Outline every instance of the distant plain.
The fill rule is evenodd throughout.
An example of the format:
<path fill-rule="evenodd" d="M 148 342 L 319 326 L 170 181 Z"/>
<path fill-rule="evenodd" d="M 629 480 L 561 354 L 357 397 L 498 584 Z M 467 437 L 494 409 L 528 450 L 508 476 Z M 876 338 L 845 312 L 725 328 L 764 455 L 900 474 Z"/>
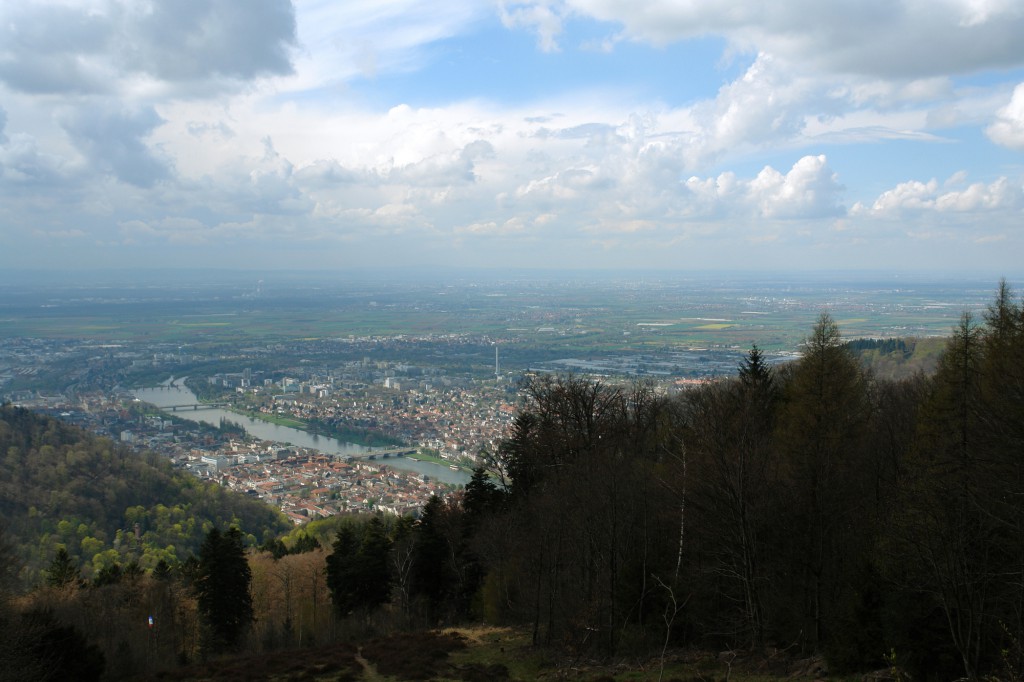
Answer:
<path fill-rule="evenodd" d="M 830 275 L 685 274 L 637 275 L 606 273 L 579 276 L 554 273 L 497 275 L 375 276 L 362 278 L 324 273 L 203 273 L 180 275 L 94 275 L 77 282 L 8 276 L 0 280 L 0 335 L 5 337 L 72 338 L 102 342 L 138 342 L 212 345 L 398 337 L 461 336 L 572 354 L 717 348 L 746 349 L 753 343 L 770 352 L 794 351 L 822 311 L 837 320 L 845 338 L 921 338 L 947 335 L 964 312 L 982 316 L 998 284 L 997 279 L 880 275 Z"/>

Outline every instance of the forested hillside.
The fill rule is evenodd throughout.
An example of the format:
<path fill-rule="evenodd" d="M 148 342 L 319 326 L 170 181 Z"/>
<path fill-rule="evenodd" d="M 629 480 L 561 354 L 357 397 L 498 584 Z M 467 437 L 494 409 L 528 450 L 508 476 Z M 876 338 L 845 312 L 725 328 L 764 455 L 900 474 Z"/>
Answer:
<path fill-rule="evenodd" d="M 105 569 L 137 563 L 142 569 L 152 569 L 162 560 L 173 566 L 197 553 L 207 531 L 215 525 L 224 528 L 232 524 L 241 528 L 251 543 L 263 541 L 286 530 L 290 526 L 271 507 L 171 468 L 170 463 L 154 454 L 142 454 L 47 417 L 8 405 L 0 406 L 0 517 L 6 525 L 6 535 L 22 565 L 20 577 L 23 585 L 37 585 L 59 548 L 64 548 L 86 578 L 92 578 Z"/>
<path fill-rule="evenodd" d="M 946 342 L 945 338 L 932 337 L 922 338 L 854 339 L 846 342 L 846 346 L 875 379 L 894 380 L 907 379 L 918 373 L 931 374 L 936 370 Z"/>
<path fill-rule="evenodd" d="M 755 346 L 737 376 L 668 399 L 641 382 L 628 388 L 580 378 L 544 376 L 532 380 L 510 436 L 493 456 L 491 479 L 479 470 L 461 498 L 432 501 L 416 524 L 339 531 L 326 564 L 337 618 L 350 623 L 357 614 L 386 613 L 408 624 L 478 619 L 529 628 L 534 644 L 595 656 L 652 655 L 676 647 L 824 656 L 833 672 L 897 669 L 915 679 L 1018 678 L 1024 673 L 1024 423 L 1024 310 L 1004 284 L 982 320 L 964 316 L 936 362 L 935 371 L 897 380 L 881 378 L 866 369 L 829 315 L 822 315 L 807 337 L 800 360 L 773 369 Z M 905 354 L 913 351 L 895 344 L 855 349 Z"/>
<path fill-rule="evenodd" d="M 963 316 L 932 373 L 896 380 L 880 378 L 865 368 L 826 313 L 809 332 L 800 360 L 773 368 L 754 346 L 733 377 L 668 398 L 643 382 L 624 387 L 576 377 L 540 376 L 529 382 L 511 434 L 459 495 L 431 500 L 419 518 L 333 518 L 243 553 L 243 536 L 260 523 L 273 527 L 273 515 L 250 517 L 215 489 L 181 482 L 181 528 L 207 529 L 197 562 L 173 562 L 128 540 L 127 524 L 139 521 L 141 538 L 166 532 L 165 513 L 132 495 L 170 490 L 177 474 L 148 461 L 21 411 L 4 408 L 0 436 L 6 455 L 3 510 L 15 529 L 39 528 L 38 557 L 57 546 L 58 533 L 112 534 L 115 556 L 145 562 L 113 575 L 98 570 L 91 581 L 81 581 L 76 556 L 52 553 L 45 584 L 24 602 L 45 608 L 98 643 L 110 676 L 155 672 L 227 652 L 246 655 L 476 620 L 526 631 L 533 646 L 595 660 L 643 660 L 648 676 L 677 650 L 741 651 L 765 661 L 823 655 L 832 673 L 885 669 L 920 680 L 1020 679 L 1024 670 L 1024 307 L 1002 285 L 983 320 Z M 159 638 L 142 625 L 146 613 L 157 614 Z M 131 471 L 131 484 L 118 484 L 118 471 Z M 243 532 L 226 528 L 235 518 Z"/>
<path fill-rule="evenodd" d="M 469 577 L 479 576 L 481 613 L 491 618 L 530 624 L 536 641 L 616 652 L 647 642 L 686 643 L 715 648 L 774 648 L 825 654 L 833 670 L 865 670 L 896 664 L 920 680 L 1022 674 L 1024 625 L 1024 417 L 1024 311 L 1003 285 L 984 320 L 962 318 L 932 376 L 893 381 L 878 379 L 861 368 L 830 317 L 823 315 L 805 342 L 803 358 L 776 371 L 766 365 L 755 346 L 734 380 L 718 382 L 669 401 L 638 385 L 629 390 L 584 380 L 541 378 L 530 385 L 529 402 L 496 460 L 509 479 L 480 518 L 467 503 L 459 513 L 477 529 L 463 548 L 467 571 L 451 571 L 448 579 L 473 590 Z"/>

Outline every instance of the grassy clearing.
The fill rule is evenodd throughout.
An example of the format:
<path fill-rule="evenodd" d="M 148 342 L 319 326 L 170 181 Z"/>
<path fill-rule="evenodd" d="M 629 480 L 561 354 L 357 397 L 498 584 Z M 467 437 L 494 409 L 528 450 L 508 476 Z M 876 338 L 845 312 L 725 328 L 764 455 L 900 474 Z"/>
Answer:
<path fill-rule="evenodd" d="M 600 661 L 554 649 L 532 646 L 529 629 L 480 625 L 384 635 L 359 642 L 341 642 L 313 648 L 218 660 L 137 678 L 148 680 L 245 680 L 335 682 L 397 682 L 407 680 L 434 680 L 438 682 L 517 682 L 543 679 L 600 682 L 654 681 L 679 682 L 726 680 L 733 682 L 777 682 L 785 680 L 845 679 L 859 680 L 861 676 L 841 677 L 828 676 L 818 659 L 796 660 L 771 651 L 755 655 L 740 651 L 716 653 L 686 649 L 667 651 L 664 661 L 656 652 L 647 657 L 624 657 Z"/>
<path fill-rule="evenodd" d="M 437 456 L 418 450 L 415 454 L 407 455 L 407 458 L 422 461 L 429 462 L 445 466 L 449 466 L 454 463 L 449 460 L 443 459 Z"/>
<path fill-rule="evenodd" d="M 253 412 L 231 409 L 232 412 L 263 421 L 300 430 L 308 430 L 306 422 L 295 418 L 278 415 L 274 415 L 261 412 Z"/>

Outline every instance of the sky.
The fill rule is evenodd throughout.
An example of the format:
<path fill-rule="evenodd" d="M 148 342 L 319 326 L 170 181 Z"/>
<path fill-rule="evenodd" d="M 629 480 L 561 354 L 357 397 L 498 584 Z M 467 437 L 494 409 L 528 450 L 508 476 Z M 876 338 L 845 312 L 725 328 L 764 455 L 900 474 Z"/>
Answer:
<path fill-rule="evenodd" d="M 492 268 L 809 271 L 846 270 L 973 272 L 1015 277 L 1024 269 L 1024 2 L 1017 0 L 643 0 L 294 0 L 5 0 L 0 5 L 0 268 L 82 269 L 135 268 L 314 269 Z"/>

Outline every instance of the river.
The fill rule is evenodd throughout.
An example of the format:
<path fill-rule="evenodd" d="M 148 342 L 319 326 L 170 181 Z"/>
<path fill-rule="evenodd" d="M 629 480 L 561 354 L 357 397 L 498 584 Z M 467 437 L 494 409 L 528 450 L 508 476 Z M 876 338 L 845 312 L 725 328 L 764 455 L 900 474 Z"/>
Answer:
<path fill-rule="evenodd" d="M 370 452 L 372 448 L 344 442 L 329 437 L 312 434 L 305 431 L 272 423 L 220 408 L 193 410 L 189 408 L 180 408 L 174 411 L 163 410 L 168 414 L 188 420 L 219 426 L 223 419 L 239 424 L 249 434 L 259 439 L 290 444 L 300 447 L 315 449 L 329 454 L 348 455 Z M 162 409 L 177 405 L 193 405 L 199 402 L 194 393 L 185 386 L 183 379 L 170 380 L 157 387 L 136 389 L 131 392 L 141 400 Z M 402 457 L 377 461 L 393 468 L 425 474 L 436 480 L 452 484 L 465 485 L 470 479 L 469 474 L 461 470 L 455 471 L 444 465 Z"/>

